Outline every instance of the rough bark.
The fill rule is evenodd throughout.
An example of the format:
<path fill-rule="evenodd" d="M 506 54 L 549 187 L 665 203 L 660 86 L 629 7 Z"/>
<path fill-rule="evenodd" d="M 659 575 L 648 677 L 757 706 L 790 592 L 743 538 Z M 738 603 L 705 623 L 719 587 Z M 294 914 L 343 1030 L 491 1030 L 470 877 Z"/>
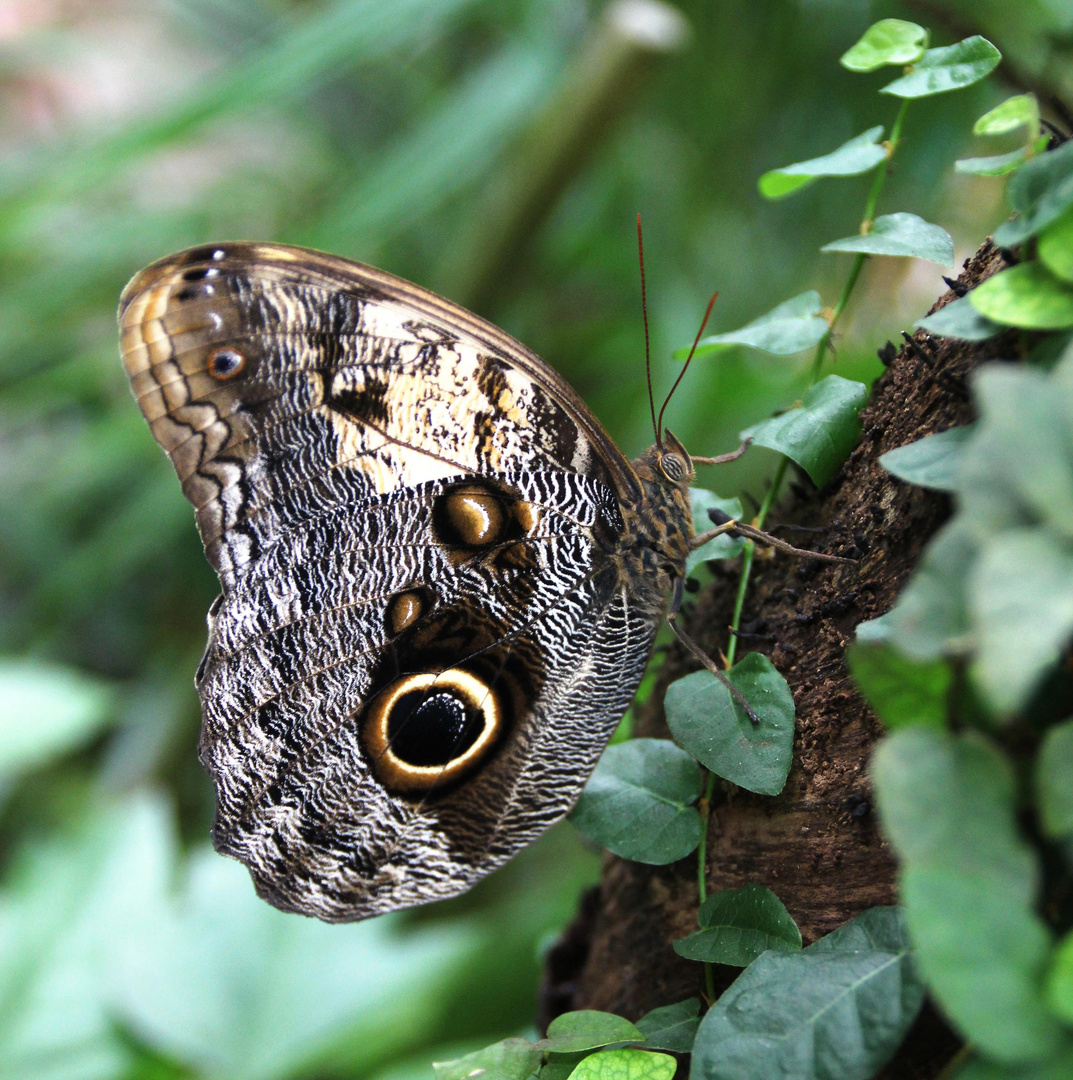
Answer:
<path fill-rule="evenodd" d="M 855 690 L 842 657 L 858 623 L 888 611 L 919 560 L 923 547 L 950 513 L 948 497 L 899 482 L 877 463 L 886 451 L 973 419 L 965 376 L 982 361 L 1009 357 L 1015 349 L 1007 335 L 981 344 L 931 338 L 920 332 L 894 356 L 863 413 L 861 442 L 835 478 L 821 492 L 799 480 L 772 520 L 822 530 L 784 534 L 798 544 L 859 560 L 852 564 L 757 558 L 749 591 L 738 657 L 753 649 L 767 654 L 790 683 L 797 709 L 793 765 L 784 791 L 776 798 L 754 795 L 722 782 L 712 803 L 706 874 L 708 890 L 734 889 L 753 881 L 770 887 L 788 907 L 808 944 L 867 908 L 896 902 L 895 864 L 872 811 L 868 759 L 882 728 Z M 600 1008 L 635 1019 L 650 1009 L 703 993 L 703 966 L 677 957 L 669 943 L 694 931 L 698 897 L 696 856 L 667 867 L 650 867 L 607 856 L 599 892 L 548 959 L 542 1020 L 570 1008 Z M 927 1009 L 898 1057 L 882 1075 L 887 1080 L 932 1078 L 957 1048 L 957 1041 L 932 1011 Z M 739 568 L 718 562 L 715 582 L 701 593 L 685 624 L 713 657 L 725 649 Z M 678 646 L 672 648 L 636 733 L 667 737 L 662 711 L 663 689 L 697 664 Z M 965 267 L 957 287 L 940 298 L 936 309 L 1004 266 L 1001 254 L 988 242 Z M 736 969 L 718 969 L 717 990 L 734 980 Z"/>

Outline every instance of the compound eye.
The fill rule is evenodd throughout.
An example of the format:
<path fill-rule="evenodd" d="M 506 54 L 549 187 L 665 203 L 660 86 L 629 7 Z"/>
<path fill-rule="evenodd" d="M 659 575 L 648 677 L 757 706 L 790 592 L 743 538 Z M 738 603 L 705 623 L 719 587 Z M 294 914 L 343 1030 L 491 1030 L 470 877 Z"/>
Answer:
<path fill-rule="evenodd" d="M 243 354 L 232 348 L 219 348 L 210 353 L 208 360 L 208 372 L 215 378 L 219 380 L 228 380 L 234 378 L 242 372 L 246 364 L 246 359 Z"/>
<path fill-rule="evenodd" d="M 660 468 L 666 478 L 670 481 L 676 483 L 684 479 L 687 474 L 687 468 L 683 459 L 679 454 L 671 452 L 660 455 Z"/>

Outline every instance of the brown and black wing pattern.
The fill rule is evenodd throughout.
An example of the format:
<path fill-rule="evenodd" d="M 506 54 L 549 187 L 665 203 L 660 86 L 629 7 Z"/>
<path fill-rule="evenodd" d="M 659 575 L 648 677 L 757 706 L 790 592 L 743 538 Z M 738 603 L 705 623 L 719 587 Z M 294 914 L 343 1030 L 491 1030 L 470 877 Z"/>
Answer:
<path fill-rule="evenodd" d="M 636 475 L 571 389 L 540 360 L 497 329 L 432 294 L 370 268 L 304 250 L 270 245 L 225 244 L 183 253 L 148 267 L 127 286 L 119 309 L 124 360 L 137 401 L 179 475 L 224 592 L 210 614 L 209 644 L 197 678 L 203 706 L 202 757 L 217 786 L 216 846 L 247 864 L 262 895 L 278 906 L 335 921 L 354 919 L 455 894 L 501 863 L 568 811 L 640 680 L 655 630 L 651 604 L 635 611 L 617 556 L 623 507 L 639 499 Z"/>

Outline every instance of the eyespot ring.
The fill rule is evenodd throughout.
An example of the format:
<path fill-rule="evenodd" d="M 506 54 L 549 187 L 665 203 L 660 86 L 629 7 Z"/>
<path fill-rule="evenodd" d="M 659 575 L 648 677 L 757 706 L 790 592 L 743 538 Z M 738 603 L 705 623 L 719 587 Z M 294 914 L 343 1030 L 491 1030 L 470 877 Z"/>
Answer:
<path fill-rule="evenodd" d="M 686 463 L 680 455 L 674 452 L 667 452 L 660 455 L 659 462 L 660 468 L 666 478 L 674 484 L 686 478 L 687 473 Z"/>
<path fill-rule="evenodd" d="M 246 366 L 246 357 L 236 349 L 225 347 L 212 350 L 207 359 L 207 366 L 209 374 L 214 378 L 220 381 L 226 381 L 236 377 L 242 373 Z"/>
<path fill-rule="evenodd" d="M 407 795 L 420 795 L 451 784 L 477 767 L 488 754 L 503 733 L 506 717 L 499 693 L 482 679 L 462 669 L 450 669 L 445 671 L 417 673 L 400 677 L 373 700 L 363 723 L 363 745 L 380 780 L 389 791 Z M 463 707 L 479 724 L 453 756 L 432 760 L 414 760 L 411 755 L 401 754 L 392 732 L 393 718 L 397 707 L 405 708 L 407 699 L 414 695 L 449 697 Z"/>

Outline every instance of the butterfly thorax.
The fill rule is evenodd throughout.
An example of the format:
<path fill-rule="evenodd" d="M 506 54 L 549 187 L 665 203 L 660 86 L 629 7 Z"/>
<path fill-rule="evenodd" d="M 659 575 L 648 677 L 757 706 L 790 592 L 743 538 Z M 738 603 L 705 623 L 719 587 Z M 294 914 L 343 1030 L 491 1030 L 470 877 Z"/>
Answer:
<path fill-rule="evenodd" d="M 619 562 L 624 579 L 628 582 L 634 603 L 661 616 L 665 611 L 675 580 L 683 575 L 693 533 L 692 515 L 689 488 L 694 475 L 687 453 L 668 449 L 667 441 L 677 448 L 680 444 L 668 434 L 663 445 L 653 445 L 631 464 L 641 484 L 641 498 L 633 505 L 623 505 L 624 528 L 619 547 Z M 680 472 L 671 465 L 682 465 Z"/>

